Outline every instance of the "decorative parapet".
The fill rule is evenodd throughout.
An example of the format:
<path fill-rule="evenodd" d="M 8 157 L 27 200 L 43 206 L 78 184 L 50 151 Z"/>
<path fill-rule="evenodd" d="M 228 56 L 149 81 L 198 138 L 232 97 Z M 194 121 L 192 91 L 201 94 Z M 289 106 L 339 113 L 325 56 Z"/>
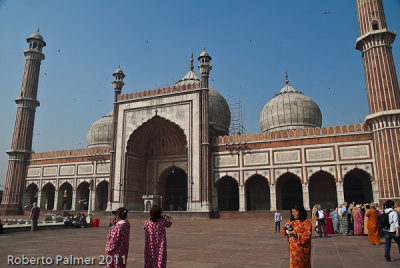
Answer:
<path fill-rule="evenodd" d="M 232 143 L 238 143 L 260 141 L 268 141 L 295 138 L 293 139 L 320 137 L 328 136 L 345 135 L 358 134 L 371 133 L 370 127 L 366 124 L 357 123 L 359 124 L 353 124 L 338 126 L 331 126 L 319 128 L 294 129 L 271 132 L 247 134 L 224 136 L 213 137 L 212 143 L 215 145 L 224 145 Z"/>
<path fill-rule="evenodd" d="M 135 99 L 147 98 L 149 97 L 168 94 L 173 93 L 191 90 L 197 89 L 201 88 L 199 83 L 188 83 L 190 84 L 179 86 L 181 85 L 166 88 L 162 88 L 144 91 L 136 92 L 132 93 L 122 94 L 118 96 L 118 101 L 125 101 Z"/>
<path fill-rule="evenodd" d="M 87 156 L 100 155 L 109 154 L 110 152 L 110 147 L 95 147 L 91 148 L 88 148 L 78 149 L 59 151 L 47 152 L 35 153 L 31 155 L 31 159 L 29 160 L 35 160 L 53 158 L 57 158 L 76 157 Z"/>

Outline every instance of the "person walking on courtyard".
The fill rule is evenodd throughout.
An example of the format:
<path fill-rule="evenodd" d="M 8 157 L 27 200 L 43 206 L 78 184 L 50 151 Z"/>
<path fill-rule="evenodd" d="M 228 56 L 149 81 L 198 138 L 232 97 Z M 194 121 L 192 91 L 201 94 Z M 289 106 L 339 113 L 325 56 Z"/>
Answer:
<path fill-rule="evenodd" d="M 311 268 L 311 246 L 312 226 L 311 222 L 307 218 L 307 213 L 302 205 L 297 205 L 291 209 L 291 214 L 290 221 L 282 229 L 282 234 L 287 237 L 290 256 L 290 268 Z"/>
<path fill-rule="evenodd" d="M 150 219 L 144 223 L 145 239 L 144 264 L 144 268 L 163 268 L 167 266 L 167 250 L 166 229 L 164 228 L 169 228 L 172 224 L 172 223 L 168 216 L 162 213 L 162 210 L 159 206 L 155 205 L 150 209 Z"/>
<path fill-rule="evenodd" d="M 337 208 L 333 210 L 330 215 L 331 215 L 333 223 L 333 226 L 335 233 L 340 233 L 340 227 L 339 229 L 340 223 L 340 217 L 338 213 L 338 208 Z"/>
<path fill-rule="evenodd" d="M 32 219 L 31 231 L 37 231 L 38 217 L 39 219 L 40 212 L 40 208 L 36 206 L 38 205 L 35 203 L 33 203 L 33 205 L 31 209 L 30 216 L 31 221 Z"/>
<path fill-rule="evenodd" d="M 313 206 L 311 219 L 312 221 L 312 230 L 315 231 L 316 231 L 317 227 L 317 219 L 315 214 L 317 210 L 317 206 L 319 205 L 316 204 Z"/>
<path fill-rule="evenodd" d="M 280 223 L 282 220 L 282 216 L 279 210 L 277 210 L 274 215 L 275 225 L 275 232 L 280 232 L 281 228 L 280 230 Z"/>
<path fill-rule="evenodd" d="M 357 205 L 354 210 L 353 213 L 354 232 L 354 235 L 359 235 L 359 236 L 363 234 L 363 225 L 364 221 L 361 209 L 360 210 L 360 205 Z"/>
<path fill-rule="evenodd" d="M 349 214 L 347 210 L 347 206 L 348 204 L 346 201 L 343 205 L 343 206 L 339 212 L 339 213 L 341 217 L 341 226 L 342 234 L 347 235 L 349 235 Z"/>
<path fill-rule="evenodd" d="M 116 212 L 117 223 L 113 226 L 111 228 L 108 236 L 108 240 L 105 249 L 106 254 L 112 258 L 106 258 L 106 260 L 110 260 L 112 262 L 107 262 L 106 267 L 109 268 L 122 268 L 126 267 L 127 260 L 128 256 L 129 247 L 130 229 L 130 224 L 126 217 L 128 212 L 126 208 L 120 207 Z"/>
<path fill-rule="evenodd" d="M 326 228 L 325 218 L 325 214 L 323 210 L 321 209 L 321 205 L 318 205 L 315 214 L 317 221 L 318 232 L 320 237 L 322 237 L 322 232 L 324 235 L 324 237 L 327 237 Z"/>
<path fill-rule="evenodd" d="M 382 217 L 387 220 L 383 220 L 383 222 L 382 227 L 384 232 L 385 238 L 385 257 L 388 262 L 390 262 L 394 261 L 390 256 L 390 251 L 392 239 L 394 239 L 397 244 L 399 253 L 400 255 L 400 235 L 399 216 L 396 210 L 392 209 L 394 208 L 394 203 L 392 200 L 388 200 L 385 204 L 385 208 L 384 212 L 381 217 Z"/>
<path fill-rule="evenodd" d="M 364 222 L 364 226 L 363 231 L 364 235 L 368 235 L 368 218 L 367 214 L 368 212 L 371 208 L 372 207 L 368 204 L 365 204 L 364 207 L 365 207 Z"/>
<path fill-rule="evenodd" d="M 376 245 L 380 245 L 380 237 L 378 225 L 378 215 L 377 211 L 374 206 L 370 207 L 369 205 L 366 206 L 367 210 L 366 215 L 367 221 L 366 226 L 367 224 L 368 232 L 368 236 L 369 242 Z"/>
<path fill-rule="evenodd" d="M 325 217 L 326 233 L 329 234 L 335 234 L 335 231 L 333 225 L 333 220 L 330 213 L 330 209 L 326 209 Z"/>

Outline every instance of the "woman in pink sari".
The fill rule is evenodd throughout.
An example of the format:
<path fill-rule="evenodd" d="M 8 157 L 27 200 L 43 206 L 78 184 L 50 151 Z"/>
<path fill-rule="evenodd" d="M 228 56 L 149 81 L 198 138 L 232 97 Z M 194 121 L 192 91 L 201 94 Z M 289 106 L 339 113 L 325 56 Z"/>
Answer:
<path fill-rule="evenodd" d="M 359 206 L 358 204 L 353 212 L 354 233 L 354 235 L 362 235 L 363 233 L 363 228 L 364 218 L 362 212 L 360 208 L 360 204 Z"/>
<path fill-rule="evenodd" d="M 116 223 L 111 229 L 109 233 L 108 240 L 105 249 L 107 256 L 104 261 L 106 262 L 106 268 L 125 268 L 127 260 L 129 248 L 130 226 L 130 222 L 126 219 L 128 212 L 126 208 L 122 207 L 116 211 Z"/>
<path fill-rule="evenodd" d="M 167 261 L 167 249 L 166 232 L 165 227 L 169 228 L 172 224 L 168 216 L 162 213 L 161 207 L 154 205 L 150 211 L 150 219 L 146 221 L 144 225 L 145 237 L 144 268 L 162 268 L 166 267 Z"/>
<path fill-rule="evenodd" d="M 335 234 L 334 228 L 333 225 L 332 218 L 330 214 L 330 209 L 326 209 L 325 218 L 326 230 L 327 234 Z"/>

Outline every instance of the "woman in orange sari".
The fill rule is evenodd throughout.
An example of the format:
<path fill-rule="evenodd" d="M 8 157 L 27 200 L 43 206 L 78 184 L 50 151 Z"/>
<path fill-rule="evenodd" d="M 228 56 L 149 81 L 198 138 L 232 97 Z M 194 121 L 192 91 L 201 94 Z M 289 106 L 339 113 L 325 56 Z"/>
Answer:
<path fill-rule="evenodd" d="M 367 207 L 368 211 L 366 214 L 366 215 L 368 218 L 367 226 L 368 228 L 368 236 L 369 242 L 376 245 L 380 245 L 380 237 L 378 225 L 378 215 L 377 211 L 374 206 L 371 206 L 369 210 L 368 206 Z"/>
<path fill-rule="evenodd" d="M 298 205 L 291 209 L 291 215 L 290 220 L 285 226 L 282 230 L 283 235 L 287 236 L 290 256 L 290 268 L 311 268 L 311 246 L 312 226 L 311 222 L 307 218 L 307 214 L 303 206 Z"/>

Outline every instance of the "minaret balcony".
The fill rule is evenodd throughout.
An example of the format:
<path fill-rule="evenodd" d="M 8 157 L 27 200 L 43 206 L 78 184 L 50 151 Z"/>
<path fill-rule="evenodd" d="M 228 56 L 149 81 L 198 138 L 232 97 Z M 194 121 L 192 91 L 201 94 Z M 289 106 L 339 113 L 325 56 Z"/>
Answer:
<path fill-rule="evenodd" d="M 393 31 L 385 29 L 381 29 L 383 30 L 377 30 L 369 32 L 358 38 L 357 37 L 356 44 L 356 49 L 362 51 L 363 53 L 371 49 L 376 47 L 389 46 L 394 42 L 396 35 L 397 34 Z"/>

